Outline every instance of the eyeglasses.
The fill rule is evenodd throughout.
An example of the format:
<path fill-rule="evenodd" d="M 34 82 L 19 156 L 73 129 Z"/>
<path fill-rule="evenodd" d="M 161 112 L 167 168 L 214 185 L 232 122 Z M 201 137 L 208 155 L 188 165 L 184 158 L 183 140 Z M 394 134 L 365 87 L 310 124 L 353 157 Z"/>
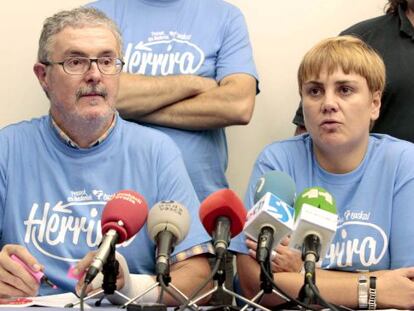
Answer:
<path fill-rule="evenodd" d="M 73 75 L 80 75 L 85 73 L 90 70 L 92 63 L 96 62 L 98 68 L 101 73 L 107 75 L 114 75 L 120 73 L 125 63 L 119 58 L 107 57 L 92 58 L 82 57 L 70 57 L 60 62 L 40 62 L 47 66 L 57 64 L 62 66 L 64 71 L 68 74 Z"/>

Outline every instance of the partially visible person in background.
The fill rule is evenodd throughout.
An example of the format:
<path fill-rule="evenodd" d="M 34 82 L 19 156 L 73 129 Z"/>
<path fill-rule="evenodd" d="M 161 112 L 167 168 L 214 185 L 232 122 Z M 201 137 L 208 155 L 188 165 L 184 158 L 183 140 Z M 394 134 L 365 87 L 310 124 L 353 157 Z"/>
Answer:
<path fill-rule="evenodd" d="M 117 107 L 121 117 L 159 130 L 171 137 L 181 151 L 190 177 L 200 201 L 204 200 L 208 195 L 222 188 L 229 188 L 225 173 L 228 165 L 228 157 L 225 127 L 233 125 L 244 125 L 250 122 L 253 112 L 258 80 L 246 23 L 242 13 L 238 8 L 222 0 L 100 0 L 89 4 L 103 11 L 117 23 L 123 36 L 125 60 L 124 72 L 121 76 L 119 97 Z M 232 256 L 228 256 L 227 287 L 231 289 L 232 265 Z M 228 299 L 220 302 L 227 304 L 231 301 Z M 212 303 L 216 300 L 214 295 Z"/>
<path fill-rule="evenodd" d="M 386 83 L 384 93 L 382 97 L 382 104 L 379 118 L 373 123 L 372 132 L 388 134 L 398 138 L 414 142 L 414 51 L 414 0 L 389 0 L 386 6 L 386 14 L 378 17 L 361 22 L 343 31 L 340 35 L 354 35 L 358 37 L 375 49 L 383 58 L 386 68 Z M 303 118 L 302 106 L 300 105 L 292 122 L 297 125 L 295 134 L 299 134 L 306 131 Z"/>

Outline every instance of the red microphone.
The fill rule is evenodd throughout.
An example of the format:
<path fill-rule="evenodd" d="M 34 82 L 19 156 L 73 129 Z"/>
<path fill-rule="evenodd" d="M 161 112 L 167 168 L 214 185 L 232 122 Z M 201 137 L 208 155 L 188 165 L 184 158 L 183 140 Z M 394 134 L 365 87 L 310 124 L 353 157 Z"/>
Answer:
<path fill-rule="evenodd" d="M 124 242 L 136 234 L 143 226 L 145 224 L 148 213 L 148 208 L 144 198 L 139 194 L 131 190 L 121 190 L 115 194 L 107 203 L 103 211 L 101 221 L 101 227 L 103 239 L 95 256 L 89 268 L 85 277 L 85 283 L 89 284 L 101 270 L 111 252 L 115 252 L 115 245 Z"/>
<path fill-rule="evenodd" d="M 217 257 L 221 258 L 229 246 L 231 238 L 237 235 L 242 231 L 246 218 L 246 210 L 242 202 L 238 197 L 235 192 L 229 189 L 223 189 L 210 194 L 201 204 L 199 214 L 200 219 L 207 232 L 212 236 Z"/>

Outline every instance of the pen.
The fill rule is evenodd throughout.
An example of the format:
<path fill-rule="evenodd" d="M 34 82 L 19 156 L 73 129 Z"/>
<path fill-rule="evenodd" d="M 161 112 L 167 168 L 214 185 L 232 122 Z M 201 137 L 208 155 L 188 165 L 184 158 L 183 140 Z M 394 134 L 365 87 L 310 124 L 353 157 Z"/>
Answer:
<path fill-rule="evenodd" d="M 57 289 L 57 286 L 49 280 L 49 278 L 41 271 L 34 272 L 36 271 L 34 271 L 23 262 L 19 257 L 14 254 L 10 255 L 11 259 L 23 266 L 36 280 L 39 284 L 42 282 L 46 283 L 49 286 L 55 289 Z"/>

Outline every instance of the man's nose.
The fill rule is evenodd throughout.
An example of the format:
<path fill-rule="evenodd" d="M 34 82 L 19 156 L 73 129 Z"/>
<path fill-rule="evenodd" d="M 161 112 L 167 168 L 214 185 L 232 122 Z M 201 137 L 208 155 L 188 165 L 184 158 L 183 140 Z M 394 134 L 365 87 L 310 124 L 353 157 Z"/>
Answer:
<path fill-rule="evenodd" d="M 102 74 L 99 69 L 96 61 L 92 61 L 88 70 L 85 74 L 85 80 L 89 82 L 99 82 L 102 76 Z"/>

